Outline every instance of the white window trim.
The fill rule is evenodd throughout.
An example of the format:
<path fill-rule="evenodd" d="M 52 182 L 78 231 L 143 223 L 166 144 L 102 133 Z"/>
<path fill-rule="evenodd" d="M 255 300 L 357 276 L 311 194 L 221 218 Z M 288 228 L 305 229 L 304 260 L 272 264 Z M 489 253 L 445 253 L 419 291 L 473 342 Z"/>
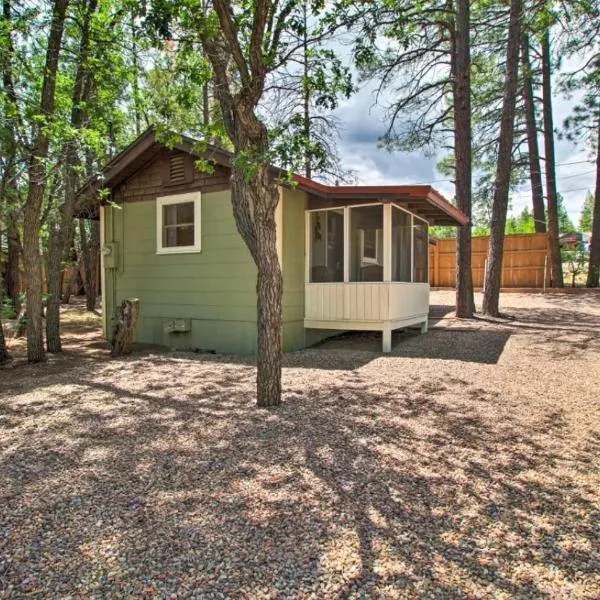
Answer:
<path fill-rule="evenodd" d="M 374 265 L 383 266 L 382 248 L 383 242 L 383 228 L 379 228 L 370 231 L 375 231 L 375 252 L 376 256 L 374 258 L 365 256 L 365 229 L 360 229 L 361 258 L 361 263 L 367 265 Z"/>
<path fill-rule="evenodd" d="M 157 197 L 156 202 L 156 254 L 174 254 L 197 253 L 201 251 L 201 192 L 190 192 L 192 193 L 179 194 Z M 190 246 L 162 247 L 163 213 L 163 207 L 174 204 L 186 203 L 188 202 L 194 202 L 194 244 Z"/>

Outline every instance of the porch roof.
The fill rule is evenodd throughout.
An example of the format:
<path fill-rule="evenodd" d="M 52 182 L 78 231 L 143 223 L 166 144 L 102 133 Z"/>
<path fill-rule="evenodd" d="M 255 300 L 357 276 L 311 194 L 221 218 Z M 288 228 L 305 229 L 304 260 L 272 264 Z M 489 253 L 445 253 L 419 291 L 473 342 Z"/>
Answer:
<path fill-rule="evenodd" d="M 420 216 L 434 225 L 464 225 L 468 223 L 468 217 L 431 186 L 425 185 L 367 186 L 328 186 L 303 177 L 295 174 L 294 178 L 300 188 L 312 196 L 308 208 L 324 208 L 361 203 L 368 201 L 393 202 Z"/>

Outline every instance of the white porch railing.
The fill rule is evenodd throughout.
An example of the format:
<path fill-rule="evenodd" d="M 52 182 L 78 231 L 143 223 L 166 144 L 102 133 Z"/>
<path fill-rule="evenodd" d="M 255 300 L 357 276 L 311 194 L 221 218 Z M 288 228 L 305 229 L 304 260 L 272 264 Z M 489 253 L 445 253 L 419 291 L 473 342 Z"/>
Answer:
<path fill-rule="evenodd" d="M 384 352 L 391 343 L 391 330 L 404 326 L 419 324 L 426 329 L 429 306 L 429 285 L 424 283 L 381 282 L 342 282 L 338 283 L 305 283 L 305 327 L 311 328 L 351 330 L 379 330 L 384 332 Z M 386 344 L 386 335 L 390 336 L 390 342 Z"/>

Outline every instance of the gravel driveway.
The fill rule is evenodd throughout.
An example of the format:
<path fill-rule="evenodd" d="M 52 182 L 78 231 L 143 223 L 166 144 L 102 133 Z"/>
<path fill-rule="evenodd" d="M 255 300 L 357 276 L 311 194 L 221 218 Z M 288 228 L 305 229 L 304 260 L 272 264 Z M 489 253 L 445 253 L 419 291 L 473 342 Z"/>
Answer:
<path fill-rule="evenodd" d="M 254 408 L 254 366 L 243 357 L 147 352 L 122 361 L 98 355 L 39 367 L 17 366 L 0 372 L 0 598 L 230 598 L 600 598 L 600 296 L 503 296 L 503 307 L 513 319 L 499 323 L 455 321 L 450 314 L 451 294 L 432 294 L 434 325 L 427 335 L 399 334 L 390 357 L 362 348 L 369 340 L 349 337 L 285 357 L 283 407 L 268 411 Z"/>

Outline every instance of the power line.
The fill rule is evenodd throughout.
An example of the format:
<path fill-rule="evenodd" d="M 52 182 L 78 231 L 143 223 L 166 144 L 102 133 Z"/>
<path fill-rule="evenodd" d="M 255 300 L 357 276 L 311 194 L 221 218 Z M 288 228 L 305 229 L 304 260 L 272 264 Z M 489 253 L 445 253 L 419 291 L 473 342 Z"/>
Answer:
<path fill-rule="evenodd" d="M 557 177 L 556 180 L 569 179 L 584 176 L 595 173 L 596 171 L 591 170 L 593 171 L 589 171 L 582 173 L 575 174 L 573 175 Z"/>
<path fill-rule="evenodd" d="M 594 160 L 580 160 L 582 161 L 577 161 L 565 163 L 558 163 L 554 166 L 566 166 L 580 164 L 588 163 L 589 164 L 594 162 Z"/>
<path fill-rule="evenodd" d="M 562 194 L 586 190 L 590 189 L 589 185 L 588 187 L 577 188 L 573 189 L 563 190 L 557 190 L 557 193 Z M 516 195 L 529 195 L 531 191 L 519 191 L 521 192 L 516 192 Z"/>

